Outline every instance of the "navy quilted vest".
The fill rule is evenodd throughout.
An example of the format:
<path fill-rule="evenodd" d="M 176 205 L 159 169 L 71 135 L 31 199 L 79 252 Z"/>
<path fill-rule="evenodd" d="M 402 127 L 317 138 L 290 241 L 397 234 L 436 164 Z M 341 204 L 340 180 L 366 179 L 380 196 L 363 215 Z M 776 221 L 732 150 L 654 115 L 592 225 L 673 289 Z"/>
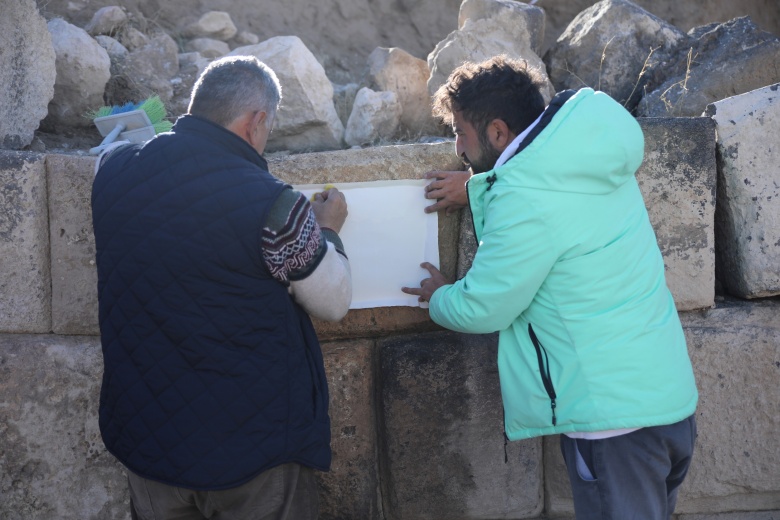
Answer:
<path fill-rule="evenodd" d="M 327 471 L 331 461 L 328 393 L 321 350 L 309 317 L 288 295 L 286 287 L 272 278 L 265 267 L 261 247 L 261 230 L 270 205 L 287 186 L 268 174 L 266 161 L 234 133 L 197 117 L 185 116 L 177 121 L 172 134 L 162 134 L 142 147 L 132 145 L 115 152 L 103 165 L 93 184 L 92 204 L 98 274 L 99 316 L 104 363 L 99 416 L 100 428 L 106 448 L 137 475 L 190 489 L 225 489 L 242 484 L 264 470 L 290 461 Z"/>

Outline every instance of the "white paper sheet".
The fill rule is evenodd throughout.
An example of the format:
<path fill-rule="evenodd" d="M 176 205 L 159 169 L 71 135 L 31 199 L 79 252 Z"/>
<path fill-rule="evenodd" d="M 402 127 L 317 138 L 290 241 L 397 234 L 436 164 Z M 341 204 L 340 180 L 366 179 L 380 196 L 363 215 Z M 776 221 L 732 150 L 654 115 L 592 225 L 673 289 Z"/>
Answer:
<path fill-rule="evenodd" d="M 425 260 L 439 268 L 438 235 L 438 217 L 436 213 L 426 214 L 423 209 L 431 202 L 424 197 L 424 187 L 429 181 L 423 179 L 346 183 L 336 183 L 335 187 L 344 193 L 348 207 L 348 218 L 339 233 L 350 261 L 353 283 L 353 297 L 350 309 L 356 309 L 393 306 L 421 306 L 416 297 L 401 292 L 401 287 L 418 287 L 421 280 L 431 275 L 419 265 Z M 310 185 L 293 186 L 308 198 L 324 189 L 324 185 Z"/>

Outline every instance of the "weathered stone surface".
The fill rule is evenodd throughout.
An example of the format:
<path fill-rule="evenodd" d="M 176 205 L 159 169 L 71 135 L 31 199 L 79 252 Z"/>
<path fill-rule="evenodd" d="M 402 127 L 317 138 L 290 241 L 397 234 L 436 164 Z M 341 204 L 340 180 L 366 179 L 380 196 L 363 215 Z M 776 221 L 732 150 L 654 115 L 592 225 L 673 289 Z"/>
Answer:
<path fill-rule="evenodd" d="M 99 340 L 93 337 L 34 335 L 0 335 L 0 393 L 3 397 L 3 404 L 0 408 L 0 435 L 4 439 L 0 455 L 0 517 L 9 520 L 48 520 L 56 518 L 99 518 L 107 520 L 124 520 L 129 517 L 127 482 L 123 468 L 104 448 L 98 429 L 97 413 L 102 367 Z"/>
<path fill-rule="evenodd" d="M 31 333 L 45 333 L 51 330 L 51 285 L 49 263 L 49 243 L 45 159 L 43 155 L 22 152 L 0 151 L 0 332 Z"/>
<path fill-rule="evenodd" d="M 126 58 L 129 53 L 128 49 L 122 45 L 119 41 L 112 37 L 103 35 L 95 36 L 95 39 L 106 51 L 112 63 L 112 65 L 119 60 Z"/>
<path fill-rule="evenodd" d="M 715 126 L 705 118 L 652 118 L 639 120 L 645 136 L 645 159 L 637 173 L 637 177 L 665 264 L 667 284 L 673 295 L 678 310 L 689 310 L 709 307 L 714 303 L 715 281 L 715 193 L 716 187 Z"/>
<path fill-rule="evenodd" d="M 170 81 L 179 73 L 178 46 L 173 38 L 162 32 L 158 32 L 148 39 L 147 43 L 130 51 L 128 55 L 118 66 L 119 72 L 112 77 L 112 82 L 114 86 L 112 104 L 121 104 L 127 101 L 139 102 L 157 94 L 164 103 L 170 101 L 173 95 L 173 87 Z M 116 87 L 116 80 L 127 82 L 124 89 Z"/>
<path fill-rule="evenodd" d="M 333 459 L 331 472 L 319 474 L 320 494 L 320 517 L 324 520 L 369 519 L 378 518 L 381 507 L 378 490 L 379 481 L 378 466 L 376 458 L 377 438 L 374 391 L 375 379 L 373 367 L 374 341 L 328 342 L 322 346 L 329 388 Z"/>
<path fill-rule="evenodd" d="M 183 32 L 183 36 L 194 38 L 210 38 L 225 41 L 229 40 L 237 34 L 237 29 L 229 13 L 222 11 L 209 11 L 201 16 L 197 21 L 189 25 Z"/>
<path fill-rule="evenodd" d="M 44 19 L 38 11 L 34 0 L 21 0 L 13 2 L 4 2 L 0 19 L 0 97 L 3 101 L 0 105 L 0 148 L 11 149 L 20 149 L 30 144 L 41 120 L 47 115 L 49 102 L 54 95 L 55 74 L 55 55 L 51 38 Z"/>
<path fill-rule="evenodd" d="M 398 128 L 402 111 L 402 107 L 396 94 L 390 91 L 376 92 L 364 86 L 357 92 L 352 111 L 347 123 L 344 139 L 347 144 L 351 146 L 369 145 L 384 140 L 389 140 L 396 132 Z"/>
<path fill-rule="evenodd" d="M 546 13 L 543 9 L 535 8 L 513 0 L 462 0 L 458 15 L 458 29 L 462 29 L 468 20 L 479 20 L 505 16 L 509 13 L 527 17 L 528 43 L 530 47 L 536 54 L 541 56 L 544 34 Z"/>
<path fill-rule="evenodd" d="M 665 264 L 667 285 L 672 293 L 678 310 L 688 310 L 709 307 L 714 303 L 715 281 L 714 225 L 716 169 L 714 147 L 715 140 L 714 125 L 705 118 L 652 118 L 639 120 L 645 136 L 645 158 L 637 173 L 637 177 Z M 477 247 L 470 215 L 463 211 L 457 263 L 458 278 L 464 276 L 471 264 Z"/>
<path fill-rule="evenodd" d="M 333 99 L 337 114 L 345 127 L 351 114 L 355 99 L 360 86 L 356 83 L 349 83 L 345 85 L 334 84 L 334 97 Z"/>
<path fill-rule="evenodd" d="M 52 330 L 59 334 L 99 334 L 97 315 L 97 275 L 95 263 L 95 245 L 91 219 L 91 188 L 94 175 L 95 157 L 60 155 L 48 155 L 47 162 L 50 237 L 51 243 Z"/>
<path fill-rule="evenodd" d="M 463 170 L 463 164 L 456 155 L 453 143 L 447 143 L 392 146 L 305 154 L 269 158 L 270 172 L 291 184 L 313 184 L 374 181 L 378 180 L 421 179 L 426 172 L 434 170 Z M 439 217 L 439 240 L 440 268 L 445 275 L 451 277 L 455 275 L 457 256 L 457 238 L 459 226 L 457 218 Z M 343 330 L 341 325 L 336 328 L 343 331 L 356 330 L 359 336 L 364 336 L 366 331 L 377 325 L 380 331 L 383 323 L 391 327 L 402 324 L 391 317 L 379 316 L 370 312 L 360 313 L 356 311 L 349 311 L 347 320 L 354 314 L 356 320 Z M 411 314 L 412 323 L 417 327 L 417 318 Z M 330 326 L 323 324 L 324 330 L 332 330 Z M 348 251 L 350 244 L 344 244 Z"/>
<path fill-rule="evenodd" d="M 708 106 L 707 112 L 717 123 L 718 184 L 717 237 L 718 279 L 731 294 L 745 298 L 765 297 L 780 294 L 780 150 L 776 139 L 780 132 L 780 84 L 775 84 L 741 95 L 729 98 Z"/>
<path fill-rule="evenodd" d="M 461 28 L 453 32 L 444 40 L 438 43 L 427 59 L 431 75 L 428 81 L 428 90 L 431 95 L 444 83 L 451 72 L 465 61 L 480 62 L 499 54 L 504 54 L 511 58 L 527 61 L 529 67 L 537 71 L 547 85 L 543 93 L 546 102 L 554 95 L 553 85 L 548 80 L 545 66 L 542 60 L 533 50 L 534 44 L 532 37 L 536 25 L 543 25 L 543 12 L 540 8 L 520 3 L 503 3 L 499 2 L 488 18 L 466 19 Z"/>
<path fill-rule="evenodd" d="M 259 43 L 260 39 L 256 34 L 248 31 L 240 31 L 236 36 L 234 40 L 239 46 L 252 45 Z"/>
<path fill-rule="evenodd" d="M 378 47 L 368 57 L 368 71 L 365 80 L 369 88 L 378 91 L 391 91 L 395 93 L 402 109 L 399 133 L 412 136 L 422 133 L 432 133 L 437 131 L 437 124 L 431 113 L 431 101 L 428 94 L 427 83 L 430 73 L 427 61 L 416 58 L 400 48 L 386 48 Z"/>
<path fill-rule="evenodd" d="M 644 82 L 641 73 L 651 49 L 671 49 L 683 43 L 687 38 L 681 31 L 627 0 L 604 0 L 583 11 L 572 21 L 545 58 L 552 82 L 557 90 L 587 86 L 606 92 L 619 102 L 631 109 L 639 100 Z"/>
<path fill-rule="evenodd" d="M 84 28 L 86 32 L 93 36 L 102 35 L 110 35 L 115 34 L 118 29 L 127 22 L 127 14 L 120 6 L 106 6 L 95 12 L 91 21 Z"/>
<path fill-rule="evenodd" d="M 119 41 L 130 51 L 132 51 L 142 47 L 148 44 L 150 39 L 146 34 L 134 27 L 126 27 L 119 33 Z"/>
<path fill-rule="evenodd" d="M 278 77 L 282 87 L 282 101 L 277 117 L 277 122 L 268 142 L 267 150 L 313 151 L 341 148 L 344 132 L 344 127 L 336 112 L 333 100 L 333 87 L 328 79 L 322 66 L 298 37 L 294 36 L 272 38 L 256 45 L 237 48 L 227 56 L 246 55 L 253 55 L 272 68 Z"/>
<path fill-rule="evenodd" d="M 745 512 L 714 514 L 707 514 L 679 515 L 676 520 L 780 520 L 780 510 L 773 511 Z"/>
<path fill-rule="evenodd" d="M 48 160 L 52 254 L 53 320 L 55 332 L 72 334 L 98 334 L 97 314 L 96 275 L 94 263 L 94 240 L 91 226 L 90 197 L 94 158 L 69 155 L 49 155 Z M 283 156 L 269 156 L 270 171 L 289 184 L 331 183 L 420 178 L 429 170 L 461 170 L 463 166 L 455 154 L 452 143 L 410 145 Z M 317 322 L 318 334 L 327 339 L 366 337 L 440 329 L 431 322 L 425 309 L 406 307 L 352 310 L 340 323 Z M 440 267 L 445 276 L 454 277 L 456 272 L 459 226 L 458 217 L 454 216 L 439 218 L 439 243 Z"/>
<path fill-rule="evenodd" d="M 668 56 L 660 56 L 661 62 L 653 67 L 662 78 L 674 71 L 672 76 L 643 97 L 637 108 L 638 114 L 644 116 L 664 116 L 687 117 L 701 115 L 708 104 L 772 84 L 780 82 L 780 38 L 764 31 L 760 31 L 750 19 L 743 17 L 721 24 L 712 24 L 691 30 L 689 41 L 676 52 Z"/>
<path fill-rule="evenodd" d="M 197 52 L 209 59 L 214 59 L 225 55 L 230 52 L 230 48 L 228 44 L 223 41 L 212 38 L 200 37 L 201 38 L 196 38 L 186 43 L 185 48 L 187 52 Z"/>
<path fill-rule="evenodd" d="M 681 489 L 676 512 L 703 515 L 692 518 L 722 518 L 709 514 L 776 509 L 780 501 L 780 454 L 776 448 L 776 433 L 780 427 L 777 405 L 780 400 L 780 386 L 776 383 L 780 377 L 780 302 L 768 300 L 761 302 L 724 301 L 711 310 L 680 314 L 699 391 L 699 403 L 696 415 L 698 434 L 697 444 L 691 469 Z M 572 514 L 573 506 L 565 469 L 556 438 L 545 440 L 545 488 L 547 492 L 547 514 Z M 723 520 L 733 520 L 753 517 L 724 515 Z"/>
<path fill-rule="evenodd" d="M 82 29 L 59 19 L 48 21 L 48 27 L 52 40 L 56 56 L 56 79 L 54 87 L 54 97 L 50 103 L 45 123 L 57 129 L 61 126 L 78 127 L 89 127 L 93 122 L 84 115 L 103 106 L 103 94 L 110 75 L 110 59 L 107 52 L 91 37 Z"/>
<path fill-rule="evenodd" d="M 494 335 L 460 335 L 449 332 L 382 339 L 379 343 L 381 382 L 381 411 L 383 415 L 384 435 L 380 441 L 386 516 L 394 518 L 504 518 L 508 519 L 533 518 L 542 511 L 542 478 L 541 441 L 537 439 L 505 444 L 503 433 L 503 415 L 496 363 L 497 339 Z"/>

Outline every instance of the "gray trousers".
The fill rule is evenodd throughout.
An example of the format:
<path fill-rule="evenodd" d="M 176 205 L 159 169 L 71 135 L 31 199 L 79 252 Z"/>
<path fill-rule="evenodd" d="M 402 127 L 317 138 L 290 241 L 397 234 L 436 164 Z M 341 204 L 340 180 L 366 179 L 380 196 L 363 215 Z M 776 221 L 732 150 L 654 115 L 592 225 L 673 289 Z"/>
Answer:
<path fill-rule="evenodd" d="M 267 470 L 245 484 L 231 489 L 215 491 L 195 491 L 168 485 L 141 477 L 128 470 L 128 477 L 131 499 L 131 515 L 133 520 L 316 520 L 318 516 L 318 492 L 314 470 L 294 463 L 289 463 Z"/>
<path fill-rule="evenodd" d="M 576 520 L 668 520 L 674 511 L 678 490 L 686 475 L 691 462 L 697 433 L 694 415 L 672 425 L 643 428 L 627 434 L 605 439 L 595 440 L 572 439 L 564 435 L 560 436 L 561 448 L 571 482 Z M 583 473 L 582 463 L 588 468 Z M 580 465 L 577 469 L 577 460 L 580 456 Z"/>

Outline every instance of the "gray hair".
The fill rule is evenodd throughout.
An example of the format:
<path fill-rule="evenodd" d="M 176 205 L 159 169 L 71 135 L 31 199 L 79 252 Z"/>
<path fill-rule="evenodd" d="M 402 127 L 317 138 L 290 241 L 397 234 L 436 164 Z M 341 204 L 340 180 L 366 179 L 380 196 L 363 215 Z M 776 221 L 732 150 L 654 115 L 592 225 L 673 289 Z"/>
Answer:
<path fill-rule="evenodd" d="M 229 126 L 235 119 L 248 112 L 257 111 L 265 111 L 268 115 L 265 122 L 268 128 L 272 125 L 281 99 L 281 87 L 274 71 L 254 56 L 233 56 L 219 59 L 209 64 L 193 87 L 188 113 L 207 119 L 224 127 Z"/>

